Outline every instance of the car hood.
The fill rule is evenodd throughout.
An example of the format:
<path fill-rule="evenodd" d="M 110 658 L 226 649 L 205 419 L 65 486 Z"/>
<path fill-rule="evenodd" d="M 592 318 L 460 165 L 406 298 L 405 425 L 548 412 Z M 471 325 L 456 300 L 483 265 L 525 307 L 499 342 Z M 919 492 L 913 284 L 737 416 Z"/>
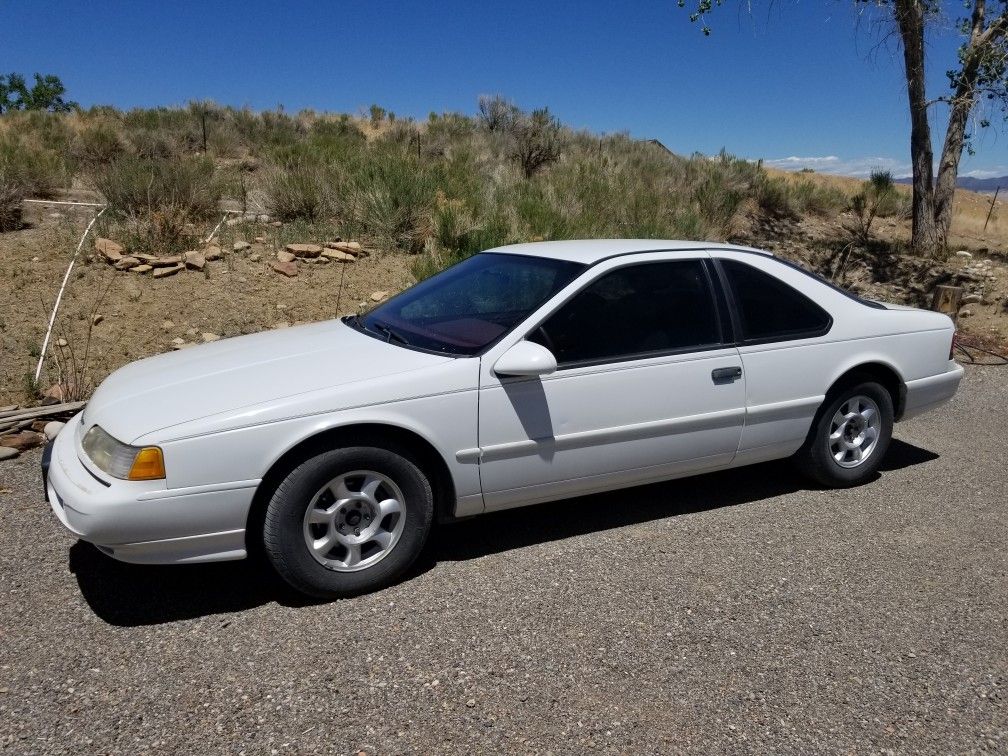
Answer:
<path fill-rule="evenodd" d="M 337 320 L 231 338 L 137 361 L 117 370 L 101 384 L 85 408 L 82 426 L 84 430 L 97 423 L 116 438 L 129 443 L 144 435 L 172 426 L 302 394 L 409 372 L 448 362 L 453 358 L 415 351 L 378 340 Z"/>

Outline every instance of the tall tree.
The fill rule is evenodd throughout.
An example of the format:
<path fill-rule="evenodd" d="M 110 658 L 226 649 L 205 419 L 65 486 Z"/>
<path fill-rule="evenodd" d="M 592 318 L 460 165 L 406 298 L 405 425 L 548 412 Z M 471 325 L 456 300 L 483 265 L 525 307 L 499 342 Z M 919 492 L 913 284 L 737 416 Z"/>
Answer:
<path fill-rule="evenodd" d="M 1008 0 L 964 0 L 961 4 L 970 14 L 958 20 L 957 27 L 963 37 L 956 66 L 946 72 L 951 86 L 949 94 L 929 100 L 926 93 L 925 40 L 928 29 L 943 17 L 942 0 L 853 0 L 856 6 L 872 6 L 889 12 L 902 44 L 911 127 L 910 150 L 913 176 L 912 219 L 912 248 L 921 254 L 943 254 L 946 250 L 951 223 L 955 186 L 963 149 L 969 149 L 968 123 L 980 100 L 984 99 L 1008 108 Z M 947 104 L 950 112 L 935 178 L 929 109 L 939 102 Z M 701 22 L 704 35 L 711 34 L 706 17 L 725 0 L 691 0 L 690 20 Z M 677 0 L 678 7 L 685 7 L 688 0 Z M 980 126 L 988 125 L 986 120 L 980 120 Z"/>

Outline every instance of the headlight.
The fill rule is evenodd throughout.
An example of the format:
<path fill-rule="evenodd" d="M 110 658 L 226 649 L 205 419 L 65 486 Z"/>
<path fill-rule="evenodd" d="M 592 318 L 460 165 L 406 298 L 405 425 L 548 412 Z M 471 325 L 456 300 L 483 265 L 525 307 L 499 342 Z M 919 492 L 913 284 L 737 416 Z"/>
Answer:
<path fill-rule="evenodd" d="M 135 447 L 120 442 L 95 424 L 85 435 L 82 442 L 83 451 L 99 469 L 113 477 L 125 480 L 153 480 L 165 478 L 164 462 L 161 449 L 153 446 L 143 447 Z"/>

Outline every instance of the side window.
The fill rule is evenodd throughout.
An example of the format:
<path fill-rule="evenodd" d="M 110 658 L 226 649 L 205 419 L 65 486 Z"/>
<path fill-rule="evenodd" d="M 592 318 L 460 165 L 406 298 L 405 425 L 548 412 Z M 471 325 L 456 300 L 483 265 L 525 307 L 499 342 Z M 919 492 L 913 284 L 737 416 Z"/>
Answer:
<path fill-rule="evenodd" d="M 560 365 L 593 361 L 614 361 L 668 352 L 706 348 L 721 343 L 719 323 L 709 278 L 702 261 L 690 260 L 632 265 L 609 272 L 587 286 L 566 303 L 528 338 L 552 350 Z"/>
<path fill-rule="evenodd" d="M 741 320 L 742 338 L 746 341 L 784 340 L 819 335 L 828 331 L 832 321 L 829 314 L 807 297 L 775 277 L 747 264 L 733 260 L 721 259 L 721 265 L 727 276 Z"/>

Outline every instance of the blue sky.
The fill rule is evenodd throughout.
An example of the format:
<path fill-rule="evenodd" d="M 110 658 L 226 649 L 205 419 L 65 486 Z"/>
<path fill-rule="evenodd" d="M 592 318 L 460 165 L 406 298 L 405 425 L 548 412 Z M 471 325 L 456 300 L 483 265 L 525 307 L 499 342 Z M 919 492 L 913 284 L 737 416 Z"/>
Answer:
<path fill-rule="evenodd" d="M 627 131 L 638 138 L 658 138 L 675 151 L 713 153 L 721 149 L 774 164 L 858 175 L 880 166 L 907 175 L 909 126 L 899 49 L 881 45 L 869 19 L 858 23 L 850 2 L 843 0 L 784 0 L 755 2 L 752 17 L 731 2 L 711 19 L 715 33 L 707 39 L 673 0 L 618 0 L 474 2 L 350 2 L 177 0 L 132 2 L 0 0 L 0 71 L 57 73 L 68 84 L 69 96 L 85 105 L 108 103 L 122 107 L 183 104 L 196 98 L 261 109 L 276 107 L 357 112 L 376 102 L 398 114 L 425 118 L 430 111 L 473 112 L 478 94 L 501 93 L 527 108 L 548 105 L 566 124 L 599 132 Z M 979 137 L 976 157 L 964 156 L 961 174 L 1008 175 L 1008 141 L 993 127 Z M 951 32 L 930 40 L 930 97 L 946 92 L 944 72 L 954 61 L 955 37 Z M 936 148 L 944 132 L 944 113 L 934 112 Z M 961 3 L 948 1 L 953 16 Z"/>

